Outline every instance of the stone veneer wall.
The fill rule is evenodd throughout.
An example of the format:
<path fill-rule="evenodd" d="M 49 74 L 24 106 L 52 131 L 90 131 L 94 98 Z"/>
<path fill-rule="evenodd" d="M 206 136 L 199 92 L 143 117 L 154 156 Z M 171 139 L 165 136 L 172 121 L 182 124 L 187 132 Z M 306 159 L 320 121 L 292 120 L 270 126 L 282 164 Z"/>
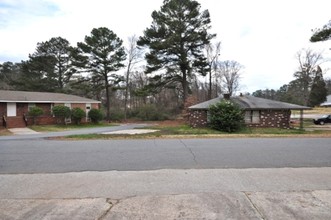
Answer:
<path fill-rule="evenodd" d="M 290 119 L 291 111 L 289 110 L 261 110 L 260 113 L 260 123 L 254 124 L 247 124 L 247 126 L 252 127 L 266 127 L 287 128 L 285 129 L 290 128 Z M 194 128 L 201 127 L 206 127 L 207 125 L 207 111 L 205 110 L 192 110 L 190 111 L 189 122 L 190 126 Z"/>
<path fill-rule="evenodd" d="M 189 116 L 189 122 L 190 126 L 194 128 L 201 127 L 206 127 L 207 125 L 207 110 L 191 110 Z"/>
<path fill-rule="evenodd" d="M 291 111 L 289 110 L 261 110 L 260 113 L 260 123 L 258 124 L 247 124 L 247 126 L 252 127 L 268 127 L 283 128 L 287 129 L 291 127 L 290 125 L 290 121 Z"/>

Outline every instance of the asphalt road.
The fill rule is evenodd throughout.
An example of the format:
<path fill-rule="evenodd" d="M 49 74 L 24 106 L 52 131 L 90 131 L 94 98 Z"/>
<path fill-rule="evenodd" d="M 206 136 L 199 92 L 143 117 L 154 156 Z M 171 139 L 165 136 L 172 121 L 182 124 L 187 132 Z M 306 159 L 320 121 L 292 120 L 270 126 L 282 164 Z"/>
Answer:
<path fill-rule="evenodd" d="M 164 139 L 142 140 L 101 140 L 79 141 L 67 141 L 36 139 L 0 140 L 0 174 L 37 173 L 58 173 L 88 171 L 133 171 L 167 169 L 202 169 L 225 168 L 269 168 L 292 167 L 331 167 L 331 138 L 245 138 L 225 139 Z"/>

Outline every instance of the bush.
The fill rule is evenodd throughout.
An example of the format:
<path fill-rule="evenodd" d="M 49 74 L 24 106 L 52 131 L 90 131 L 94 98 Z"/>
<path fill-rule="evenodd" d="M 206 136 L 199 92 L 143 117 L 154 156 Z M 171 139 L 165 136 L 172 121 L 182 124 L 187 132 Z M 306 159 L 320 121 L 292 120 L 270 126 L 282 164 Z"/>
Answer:
<path fill-rule="evenodd" d="M 124 119 L 124 111 L 120 109 L 111 109 L 110 112 L 110 120 L 113 121 L 120 121 Z"/>
<path fill-rule="evenodd" d="M 56 105 L 58 106 L 54 106 L 52 110 L 54 115 L 57 119 L 57 123 L 61 123 L 61 121 L 64 125 L 65 123 L 65 118 L 69 118 L 71 115 L 71 111 L 69 107 L 60 105 Z"/>
<path fill-rule="evenodd" d="M 165 120 L 169 119 L 169 116 L 164 113 L 164 110 L 159 109 L 155 106 L 157 105 L 146 104 L 148 105 L 143 106 L 139 108 L 136 114 L 136 117 L 142 120 L 144 120 L 148 121 L 153 120 L 158 121 Z"/>
<path fill-rule="evenodd" d="M 32 117 L 33 119 L 33 123 L 35 126 L 36 122 L 36 117 L 40 116 L 40 115 L 44 114 L 44 112 L 42 108 L 38 107 L 34 106 L 36 107 L 31 107 L 28 113 L 28 115 Z"/>
<path fill-rule="evenodd" d="M 86 114 L 81 108 L 73 108 L 71 111 L 71 117 L 73 121 L 77 124 L 81 124 L 80 123 L 82 119 L 83 118 L 87 115 Z"/>
<path fill-rule="evenodd" d="M 97 123 L 103 119 L 103 112 L 102 114 L 101 110 L 97 109 L 91 109 L 88 114 L 88 116 L 91 120 L 92 122 Z"/>
<path fill-rule="evenodd" d="M 210 116 L 210 121 L 209 126 L 214 129 L 217 130 L 228 132 L 234 132 L 240 130 L 244 125 L 244 119 L 243 114 L 240 108 L 235 104 L 229 101 L 222 101 L 214 105 L 210 106 L 209 110 Z"/>

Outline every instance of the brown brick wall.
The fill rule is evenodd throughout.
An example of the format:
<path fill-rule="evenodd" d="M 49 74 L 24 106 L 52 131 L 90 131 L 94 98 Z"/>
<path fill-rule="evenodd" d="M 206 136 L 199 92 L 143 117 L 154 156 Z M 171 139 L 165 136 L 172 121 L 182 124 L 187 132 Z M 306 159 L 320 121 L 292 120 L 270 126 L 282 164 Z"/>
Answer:
<path fill-rule="evenodd" d="M 52 104 L 48 103 L 38 103 L 37 102 L 36 107 L 42 108 L 44 113 L 43 116 L 47 116 L 52 115 L 51 108 Z"/>
<path fill-rule="evenodd" d="M 20 127 L 26 127 L 25 123 L 23 119 L 23 115 L 24 113 L 28 116 L 27 114 L 28 112 L 28 103 L 17 103 L 17 116 L 15 117 L 6 117 L 7 121 L 7 127 L 9 128 Z M 51 107 L 51 103 L 36 103 L 36 106 L 42 108 L 44 112 L 44 114 L 43 115 L 36 118 L 36 124 L 43 125 L 51 124 L 55 124 L 56 122 L 56 118 L 52 116 Z M 0 125 L 2 128 L 3 124 L 3 120 L 2 116 L 7 114 L 7 103 L 0 103 Z M 74 108 L 78 107 L 85 111 L 86 111 L 86 104 L 84 103 L 72 103 L 70 107 Z M 94 108 L 99 109 L 99 104 L 97 103 L 92 103 L 90 108 Z M 34 120 L 30 117 L 28 117 L 27 117 L 28 123 L 28 125 L 32 125 Z M 86 118 L 82 118 L 82 123 L 87 123 Z M 65 104 L 61 104 L 57 103 L 53 105 L 63 105 Z"/>
<path fill-rule="evenodd" d="M 6 116 L 7 114 L 7 107 L 6 103 L 0 102 L 0 127 L 4 126 L 3 125 L 3 116 Z"/>
<path fill-rule="evenodd" d="M 7 128 L 17 128 L 26 127 L 25 121 L 23 120 L 23 116 L 11 116 L 13 117 L 8 117 L 6 118 L 7 122 Z"/>

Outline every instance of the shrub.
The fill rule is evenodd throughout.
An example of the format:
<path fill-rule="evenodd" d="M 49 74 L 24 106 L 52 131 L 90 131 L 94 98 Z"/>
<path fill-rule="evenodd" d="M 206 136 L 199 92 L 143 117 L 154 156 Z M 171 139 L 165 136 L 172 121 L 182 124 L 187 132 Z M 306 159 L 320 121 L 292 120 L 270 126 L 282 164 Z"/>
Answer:
<path fill-rule="evenodd" d="M 69 107 L 60 105 L 56 105 L 58 106 L 54 106 L 52 110 L 54 115 L 57 119 L 57 123 L 61 123 L 61 122 L 65 124 L 65 118 L 69 118 L 71 114 L 71 111 Z"/>
<path fill-rule="evenodd" d="M 88 114 L 88 115 L 92 122 L 97 123 L 103 119 L 103 112 L 102 114 L 101 110 L 97 109 L 91 109 Z"/>
<path fill-rule="evenodd" d="M 77 124 L 81 124 L 80 123 L 83 117 L 84 118 L 86 116 L 85 111 L 80 108 L 76 107 L 78 108 L 73 108 L 71 111 L 71 117 L 73 121 Z"/>
<path fill-rule="evenodd" d="M 222 101 L 214 105 L 210 106 L 209 111 L 210 115 L 210 119 L 209 126 L 214 129 L 217 130 L 228 132 L 234 132 L 240 130 L 244 125 L 243 120 L 244 120 L 242 111 L 241 110 L 238 105 L 235 104 L 229 101 Z"/>
<path fill-rule="evenodd" d="M 151 120 L 155 120 L 157 121 L 169 119 L 169 117 L 165 114 L 164 109 L 160 109 L 155 105 L 148 104 L 143 106 L 138 109 L 136 117 L 142 120 L 147 120 L 147 121 Z"/>
<path fill-rule="evenodd" d="M 28 113 L 28 115 L 32 117 L 33 119 L 33 123 L 35 126 L 36 122 L 36 117 L 40 116 L 40 115 L 44 114 L 44 112 L 42 108 L 34 106 L 35 107 L 31 107 Z"/>
<path fill-rule="evenodd" d="M 124 119 L 124 111 L 120 109 L 116 108 L 118 109 L 111 109 L 110 112 L 110 120 L 113 121 L 120 121 Z"/>

